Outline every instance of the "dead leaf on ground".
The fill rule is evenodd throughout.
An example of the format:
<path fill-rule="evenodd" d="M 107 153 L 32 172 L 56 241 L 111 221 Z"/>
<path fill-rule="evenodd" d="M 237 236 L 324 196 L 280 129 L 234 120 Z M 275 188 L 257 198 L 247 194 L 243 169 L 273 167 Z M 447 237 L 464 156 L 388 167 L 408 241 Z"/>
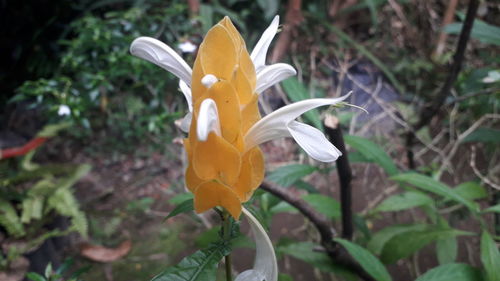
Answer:
<path fill-rule="evenodd" d="M 88 243 L 82 245 L 80 249 L 80 254 L 85 257 L 91 260 L 99 262 L 112 262 L 117 260 L 123 257 L 128 254 L 130 250 L 132 245 L 131 240 L 126 240 L 120 244 L 117 248 L 109 248 L 97 245 L 93 245 Z"/>

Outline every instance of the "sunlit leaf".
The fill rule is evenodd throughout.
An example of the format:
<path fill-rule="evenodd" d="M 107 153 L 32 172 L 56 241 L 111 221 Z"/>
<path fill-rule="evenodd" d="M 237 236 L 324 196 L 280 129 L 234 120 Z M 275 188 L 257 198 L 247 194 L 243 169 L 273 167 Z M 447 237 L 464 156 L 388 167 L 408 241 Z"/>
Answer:
<path fill-rule="evenodd" d="M 490 207 L 482 211 L 483 212 L 495 212 L 500 213 L 500 204 L 497 204 L 497 205 Z"/>

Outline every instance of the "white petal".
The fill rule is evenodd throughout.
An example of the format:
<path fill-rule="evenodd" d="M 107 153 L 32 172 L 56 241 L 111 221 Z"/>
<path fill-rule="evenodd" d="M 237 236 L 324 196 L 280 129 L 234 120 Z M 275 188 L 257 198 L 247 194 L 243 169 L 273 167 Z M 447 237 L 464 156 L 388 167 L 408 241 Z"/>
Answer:
<path fill-rule="evenodd" d="M 183 119 L 182 118 L 178 124 L 178 126 L 183 132 L 188 133 L 189 131 L 192 119 L 192 113 L 191 111 L 187 113 Z"/>
<path fill-rule="evenodd" d="M 268 49 L 273 39 L 277 32 L 279 24 L 279 17 L 277 14 L 274 18 L 270 25 L 264 32 L 252 51 L 251 58 L 254 64 L 255 68 L 257 72 L 264 66 L 265 66 L 265 62 Z"/>
<path fill-rule="evenodd" d="M 333 105 L 345 100 L 350 95 L 348 94 L 341 97 L 329 99 L 324 98 L 320 99 L 309 99 L 297 102 L 283 107 L 269 114 L 253 125 L 245 135 L 245 148 L 247 151 L 253 147 L 267 141 L 282 137 L 290 136 L 290 132 L 288 130 L 288 124 L 305 112 L 320 106 Z"/>
<path fill-rule="evenodd" d="M 255 92 L 259 94 L 270 87 L 278 83 L 287 78 L 296 74 L 295 69 L 291 66 L 287 64 L 283 63 L 276 63 L 276 64 L 265 66 L 257 73 L 257 83 Z"/>
<path fill-rule="evenodd" d="M 192 107 L 192 93 L 190 87 L 182 80 L 179 81 L 179 86 L 185 98 L 188 105 L 189 112 L 192 112 L 193 108 Z"/>
<path fill-rule="evenodd" d="M 182 80 L 188 85 L 191 85 L 191 81 L 192 71 L 188 64 L 171 48 L 162 42 L 156 39 L 148 37 L 139 37 L 132 42 L 130 49 L 131 54 L 151 62 L 161 67 L 170 72 Z"/>
<path fill-rule="evenodd" d="M 299 146 L 303 148 L 309 156 L 316 160 L 323 162 L 332 162 L 336 160 L 342 154 L 331 142 L 327 140 L 324 134 L 319 130 L 309 125 L 295 121 L 292 121 L 288 126 L 290 132 L 292 136 L 299 145 Z"/>
<path fill-rule="evenodd" d="M 277 281 L 278 273 L 278 269 L 277 262 L 273 246 L 265 230 L 255 217 L 247 210 L 243 207 L 242 212 L 246 217 L 250 225 L 256 245 L 256 254 L 253 269 L 242 272 L 236 277 L 235 281 L 260 281 L 264 280 L 269 281 Z"/>
<path fill-rule="evenodd" d="M 199 141 L 206 141 L 210 132 L 214 132 L 218 135 L 221 136 L 221 131 L 217 108 L 215 101 L 211 99 L 206 99 L 201 103 L 197 121 L 197 136 Z"/>
<path fill-rule="evenodd" d="M 206 74 L 201 80 L 201 82 L 206 88 L 210 88 L 211 86 L 217 82 L 218 82 L 218 78 L 215 76 L 211 74 Z"/>

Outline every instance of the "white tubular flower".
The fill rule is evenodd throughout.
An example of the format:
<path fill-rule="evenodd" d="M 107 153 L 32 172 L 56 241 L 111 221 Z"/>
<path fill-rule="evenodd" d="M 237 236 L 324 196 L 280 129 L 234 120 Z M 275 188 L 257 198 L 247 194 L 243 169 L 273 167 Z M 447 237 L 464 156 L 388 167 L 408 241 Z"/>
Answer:
<path fill-rule="evenodd" d="M 69 106 L 63 104 L 59 106 L 58 110 L 58 114 L 59 116 L 63 116 L 70 115 L 71 114 L 71 110 Z"/>
<path fill-rule="evenodd" d="M 206 141 L 210 132 L 215 132 L 219 137 L 221 134 L 221 129 L 217 110 L 217 106 L 214 100 L 210 99 L 206 99 L 201 103 L 200 108 L 199 115 L 197 119 L 197 134 L 198 140 L 202 141 Z"/>
<path fill-rule="evenodd" d="M 186 62 L 171 48 L 169 46 L 158 40 L 150 37 L 139 37 L 132 42 L 130 49 L 131 54 L 151 62 L 164 69 L 170 72 L 186 83 L 187 85 L 191 85 L 192 70 Z"/>
<path fill-rule="evenodd" d="M 256 246 L 256 254 L 253 269 L 244 271 L 236 277 L 235 281 L 260 281 L 264 280 L 269 281 L 276 281 L 278 276 L 278 269 L 277 262 L 273 246 L 266 232 L 262 226 L 258 221 L 247 209 L 243 208 L 242 212 L 247 219 L 251 228 Z"/>
<path fill-rule="evenodd" d="M 287 78 L 296 74 L 295 69 L 290 65 L 283 63 L 279 63 L 268 66 L 265 65 L 266 58 L 268 49 L 272 41 L 278 30 L 279 22 L 279 17 L 277 14 L 270 25 L 264 32 L 254 48 L 250 56 L 254 64 L 257 76 L 257 82 L 256 93 L 260 94 L 265 90 Z"/>
<path fill-rule="evenodd" d="M 342 97 L 331 99 L 308 99 L 285 106 L 269 114 L 253 125 L 245 135 L 245 146 L 247 150 L 262 143 L 279 138 L 292 136 L 298 144 L 305 150 L 307 154 L 318 161 L 327 162 L 335 161 L 342 153 L 328 141 L 321 131 L 311 126 L 295 121 L 294 120 L 304 113 L 317 107 L 328 105 L 334 105 L 346 99 L 348 95 Z"/>

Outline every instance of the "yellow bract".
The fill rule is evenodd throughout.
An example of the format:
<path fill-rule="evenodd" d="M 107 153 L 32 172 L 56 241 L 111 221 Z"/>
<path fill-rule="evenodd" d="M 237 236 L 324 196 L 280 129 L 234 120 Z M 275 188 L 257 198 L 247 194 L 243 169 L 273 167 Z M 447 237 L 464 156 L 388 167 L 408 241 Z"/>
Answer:
<path fill-rule="evenodd" d="M 228 17 L 226 17 L 210 29 L 199 48 L 198 55 L 194 64 L 192 79 L 193 117 L 188 137 L 183 143 L 188 156 L 189 164 L 186 173 L 186 184 L 189 190 L 194 193 L 194 205 L 196 212 L 200 213 L 216 206 L 224 207 L 235 219 L 239 218 L 242 208 L 241 204 L 249 200 L 254 191 L 261 183 L 264 177 L 264 159 L 261 151 L 257 146 L 245 152 L 244 134 L 261 118 L 258 108 L 258 97 L 255 92 L 256 82 L 256 72 L 244 41 Z M 198 140 L 196 127 L 201 103 L 209 98 L 215 101 L 220 122 L 221 136 L 212 131 L 205 142 Z M 202 78 L 209 74 L 213 75 L 219 80 L 208 87 L 201 83 Z"/>

